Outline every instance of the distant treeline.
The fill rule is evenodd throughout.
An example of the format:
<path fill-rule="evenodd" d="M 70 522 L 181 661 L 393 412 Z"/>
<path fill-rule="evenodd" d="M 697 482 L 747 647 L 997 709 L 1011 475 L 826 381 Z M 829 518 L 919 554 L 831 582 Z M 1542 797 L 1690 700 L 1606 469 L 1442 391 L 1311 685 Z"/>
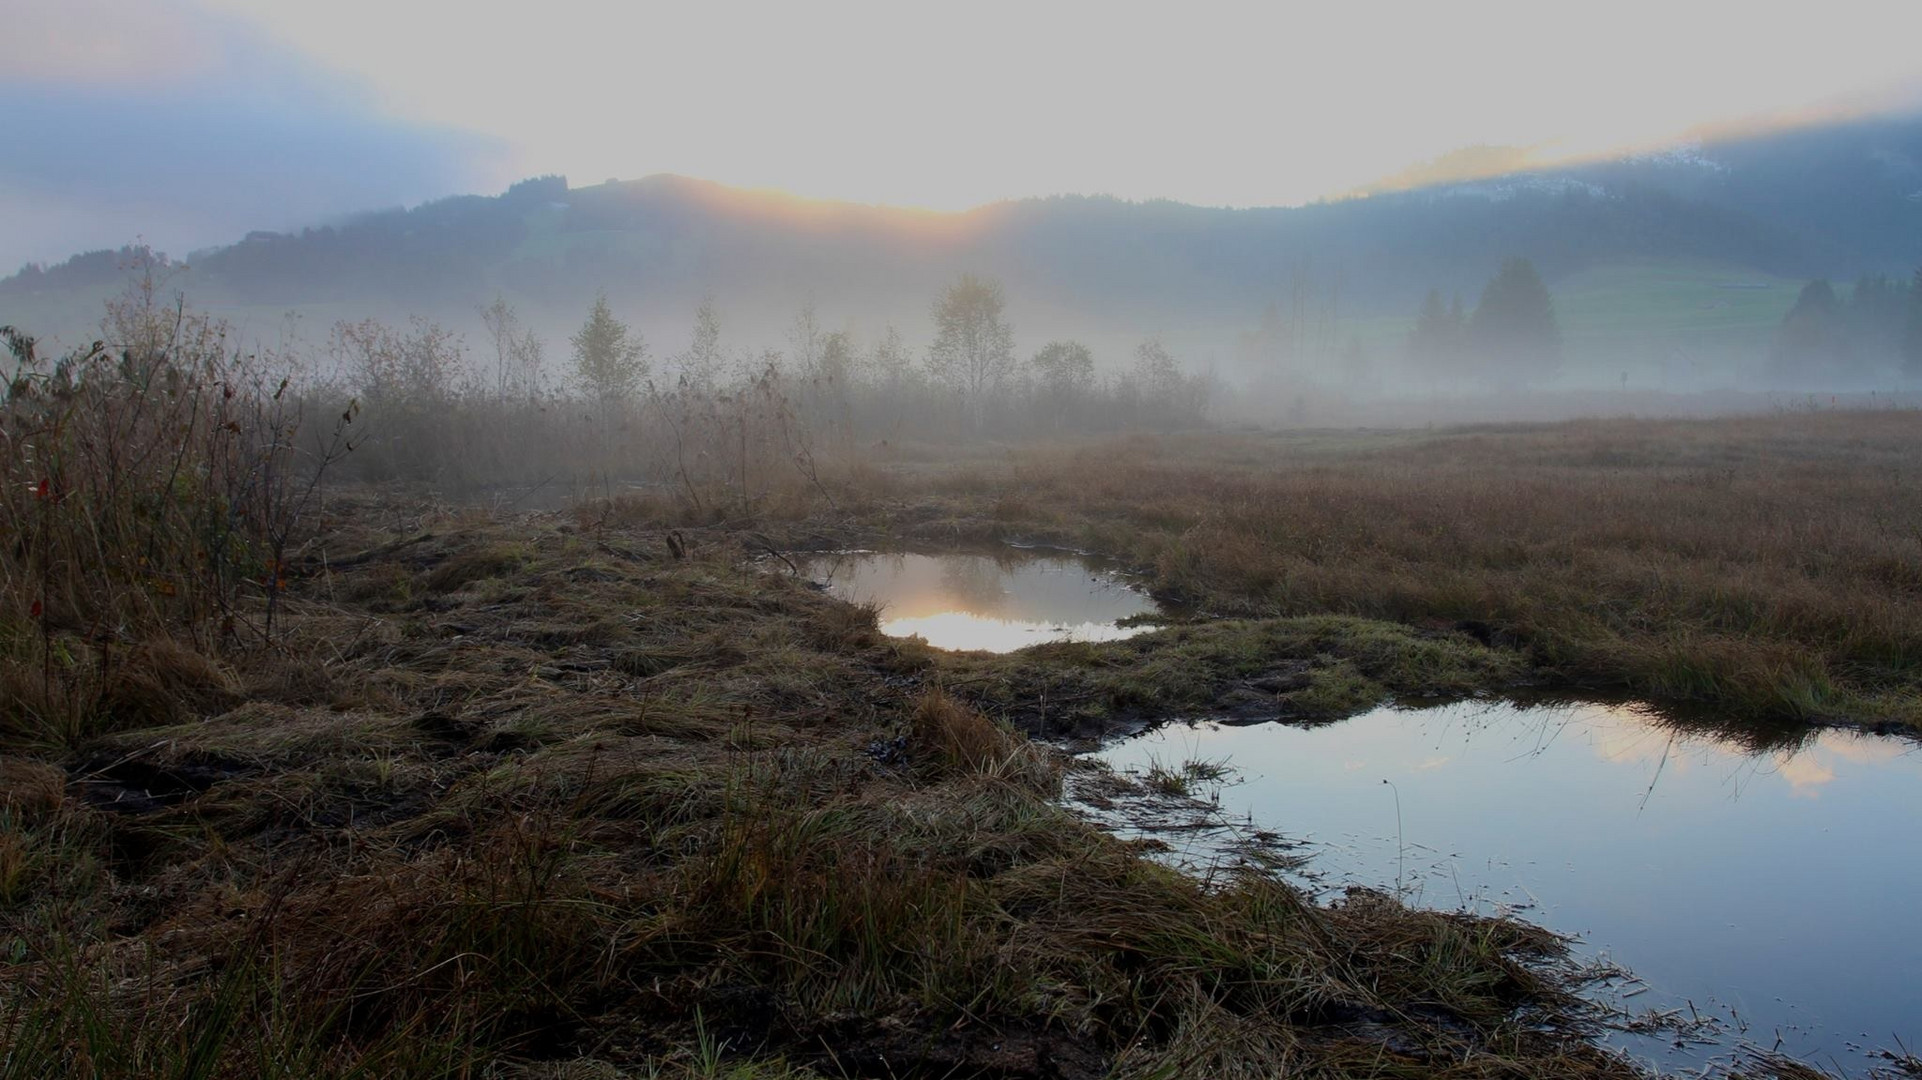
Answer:
<path fill-rule="evenodd" d="M 1843 295 L 1825 278 L 1806 284 L 1773 338 L 1764 374 L 1773 382 L 1835 385 L 1899 374 L 1922 379 L 1922 267 L 1907 281 L 1880 275 L 1863 275 Z M 1410 369 L 1452 379 L 1516 387 L 1553 378 L 1561 362 L 1562 342 L 1552 296 L 1529 259 L 1514 257 L 1487 283 L 1473 312 L 1466 311 L 1459 293 L 1446 303 L 1438 289 L 1428 291 L 1406 343 Z"/>
<path fill-rule="evenodd" d="M 1531 260 L 1512 256 L 1486 285 L 1472 314 L 1465 314 L 1459 294 L 1445 306 L 1438 289 L 1428 291 L 1406 345 L 1409 360 L 1414 369 L 1462 379 L 1500 381 L 1513 387 L 1551 378 L 1560 366 L 1562 339 L 1551 295 Z"/>
<path fill-rule="evenodd" d="M 1125 430 L 1168 430 L 1205 424 L 1213 383 L 1188 372 L 1160 341 L 1140 341 L 1130 361 L 1103 375 L 1090 348 L 1073 340 L 1052 340 L 1019 352 L 999 281 L 964 274 L 944 288 L 931 304 L 932 344 L 917 353 L 893 326 L 865 341 L 846 330 L 827 330 L 812 303 L 795 314 L 784 349 L 733 347 L 724 338 L 722 312 L 710 301 L 698 305 L 689 347 L 663 359 L 601 296 L 560 351 L 527 326 L 503 298 L 479 311 L 486 338 L 471 350 L 461 335 L 426 317 L 398 326 L 372 320 L 338 322 L 318 353 L 251 352 L 243 366 L 254 383 L 284 383 L 282 401 L 303 414 L 344 418 L 352 450 L 333 467 L 336 475 L 373 481 L 424 481 L 458 489 L 564 480 L 666 485 L 699 514 L 749 505 L 801 482 L 818 487 L 823 461 L 851 459 L 856 447 Z M 115 301 L 117 317 L 88 355 L 112 356 L 117 325 L 135 322 L 146 327 L 167 321 L 150 273 L 131 300 Z M 197 339 L 195 363 L 176 364 L 166 349 L 148 348 L 191 393 L 213 390 L 190 385 L 214 354 L 227 357 L 226 328 L 195 315 L 209 329 Z M 47 371 L 85 369 L 62 359 Z"/>
<path fill-rule="evenodd" d="M 71 290 L 124 285 L 129 267 L 150 267 L 156 270 L 165 270 L 175 265 L 166 253 L 156 251 L 143 244 L 130 244 L 117 249 L 103 249 L 77 254 L 62 262 L 48 266 L 29 262 L 11 277 L 0 279 L 0 292 L 27 294 L 43 291 Z"/>
<path fill-rule="evenodd" d="M 1907 282 L 1875 274 L 1859 278 L 1844 299 L 1827 279 L 1817 279 L 1806 284 L 1777 332 L 1769 361 L 1777 377 L 1828 380 L 1900 370 L 1912 377 L 1922 377 L 1922 267 Z"/>

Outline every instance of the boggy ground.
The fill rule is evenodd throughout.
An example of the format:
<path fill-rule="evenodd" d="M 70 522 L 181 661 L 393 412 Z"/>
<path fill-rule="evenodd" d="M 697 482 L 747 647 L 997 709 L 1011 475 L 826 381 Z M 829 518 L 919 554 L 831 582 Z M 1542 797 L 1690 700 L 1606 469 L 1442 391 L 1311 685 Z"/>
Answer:
<path fill-rule="evenodd" d="M 1139 566 L 1159 594 L 1211 615 L 1255 619 L 1345 616 L 1376 621 L 1369 633 L 1408 642 L 1429 631 L 1470 635 L 1514 660 L 1519 681 L 1560 690 L 1630 695 L 1758 731 L 1807 724 L 1852 724 L 1893 731 L 1922 729 L 1922 412 L 1887 410 L 1670 421 L 1601 420 L 1545 425 L 1393 432 L 1219 433 L 1129 437 L 1090 444 L 1007 448 L 966 459 L 891 447 L 892 462 L 866 482 L 862 513 L 896 533 L 930 538 L 1028 538 L 1099 551 Z M 1460 667 L 1445 663 L 1444 691 Z"/>
<path fill-rule="evenodd" d="M 835 601 L 754 554 L 766 540 L 714 527 L 667 535 L 610 514 L 487 516 L 337 505 L 334 538 L 294 584 L 283 647 L 226 668 L 164 641 L 149 645 L 78 731 L 0 730 L 0 1077 L 624 1076 L 833 1077 L 1630 1076 L 1631 1070 L 1581 1038 L 1593 1017 L 1571 996 L 1557 941 L 1527 925 L 1404 908 L 1377 895 L 1319 908 L 1280 882 L 1254 874 L 1206 885 L 1166 869 L 1065 812 L 1056 801 L 1063 763 L 1010 726 L 1048 733 L 1241 693 L 1302 716 L 1335 714 L 1391 693 L 1450 691 L 1514 677 L 1520 661 L 1461 632 L 1322 617 L 1182 625 L 1110 646 L 1058 646 L 1014 658 L 950 657 L 878 635 L 872 612 Z"/>

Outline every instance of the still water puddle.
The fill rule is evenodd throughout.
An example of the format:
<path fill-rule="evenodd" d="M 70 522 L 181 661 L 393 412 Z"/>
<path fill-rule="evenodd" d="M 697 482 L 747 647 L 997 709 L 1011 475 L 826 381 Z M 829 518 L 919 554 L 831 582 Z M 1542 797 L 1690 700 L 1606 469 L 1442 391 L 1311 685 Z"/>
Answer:
<path fill-rule="evenodd" d="M 1621 965 L 1636 976 L 1598 991 L 1600 997 L 1633 1012 L 1710 1020 L 1684 1048 L 1674 1037 L 1615 1036 L 1610 1041 L 1667 1071 L 1721 1063 L 1736 1045 L 1773 1049 L 1857 1075 L 1890 1064 L 1880 1051 L 1922 1051 L 1922 754 L 1911 742 L 1846 732 L 1822 732 L 1797 747 L 1759 752 L 1666 725 L 1632 708 L 1594 704 L 1541 706 L 1464 702 L 1432 709 L 1384 709 L 1321 728 L 1169 724 L 1098 754 L 1118 770 L 1141 772 L 1197 760 L 1226 763 L 1233 779 L 1201 793 L 1221 805 L 1216 820 L 1248 822 L 1239 829 L 1179 829 L 1158 835 L 1176 861 L 1202 866 L 1222 860 L 1223 833 L 1265 828 L 1300 842 L 1311 884 L 1333 892 L 1353 884 L 1402 893 L 1422 905 L 1512 914 L 1579 939 L 1582 956 Z"/>
<path fill-rule="evenodd" d="M 880 630 L 893 637 L 919 636 L 938 649 L 1007 652 L 1044 642 L 1114 640 L 1137 634 L 1150 627 L 1120 624 L 1130 618 L 1158 613 L 1152 599 L 1129 586 L 1100 561 L 1070 553 L 1009 548 L 990 554 L 921 554 L 854 552 L 811 557 L 801 570 L 841 599 L 880 606 Z"/>

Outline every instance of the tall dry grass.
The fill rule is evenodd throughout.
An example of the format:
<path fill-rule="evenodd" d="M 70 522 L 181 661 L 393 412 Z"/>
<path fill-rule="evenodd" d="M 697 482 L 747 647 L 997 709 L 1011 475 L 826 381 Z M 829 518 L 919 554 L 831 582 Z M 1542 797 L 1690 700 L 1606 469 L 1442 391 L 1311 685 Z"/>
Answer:
<path fill-rule="evenodd" d="M 1014 451 L 1004 462 L 922 473 L 923 493 L 955 498 L 1010 530 L 1056 534 L 1153 565 L 1160 587 L 1213 613 L 1251 615 L 1338 613 L 1456 627 L 1527 650 L 1547 678 L 1790 718 L 1922 721 L 1922 413 L 1882 412 L 1788 414 L 1710 421 L 1601 421 L 1464 431 L 1127 439 L 1088 446 Z"/>
<path fill-rule="evenodd" d="M 231 645 L 270 642 L 295 547 L 306 529 L 321 470 L 347 449 L 345 414 L 315 439 L 306 408 L 273 369 L 274 358 L 241 354 L 219 321 L 158 299 L 151 279 L 110 306 L 100 342 L 49 362 L 26 335 L 8 327 L 4 335 L 14 365 L 0 402 L 0 516 L 6 524 L 0 567 L 0 734 L 70 741 L 91 723 L 142 710 L 170 714 L 184 700 L 219 689 L 224 680 L 212 658 Z"/>

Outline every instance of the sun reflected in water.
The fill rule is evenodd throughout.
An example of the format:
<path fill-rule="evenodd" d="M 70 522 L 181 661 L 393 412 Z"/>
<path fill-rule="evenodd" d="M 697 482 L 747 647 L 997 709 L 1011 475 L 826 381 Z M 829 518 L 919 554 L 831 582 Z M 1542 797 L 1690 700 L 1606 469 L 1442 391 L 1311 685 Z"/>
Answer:
<path fill-rule="evenodd" d="M 806 571 L 838 597 L 880 607 L 879 629 L 893 637 L 918 637 L 938 648 L 961 651 L 1007 652 L 1046 642 L 1118 640 L 1150 629 L 1142 625 L 1120 625 L 1125 620 L 1158 612 L 1154 602 L 1095 561 L 1071 555 L 1030 553 L 1014 549 L 994 554 L 947 554 L 941 555 L 850 553 L 821 556 L 809 561 Z"/>

